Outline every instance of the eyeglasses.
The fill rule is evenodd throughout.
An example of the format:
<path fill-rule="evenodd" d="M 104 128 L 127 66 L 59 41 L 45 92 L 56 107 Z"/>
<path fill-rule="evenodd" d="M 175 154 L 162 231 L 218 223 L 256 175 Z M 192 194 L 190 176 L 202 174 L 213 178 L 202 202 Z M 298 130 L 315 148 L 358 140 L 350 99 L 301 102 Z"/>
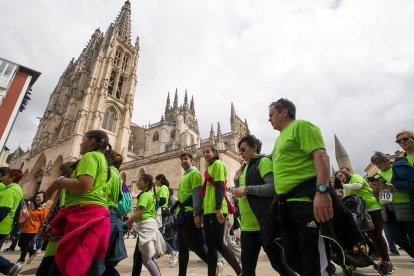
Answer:
<path fill-rule="evenodd" d="M 395 140 L 396 143 L 399 144 L 402 142 L 406 142 L 410 139 L 408 137 L 405 137 Z"/>

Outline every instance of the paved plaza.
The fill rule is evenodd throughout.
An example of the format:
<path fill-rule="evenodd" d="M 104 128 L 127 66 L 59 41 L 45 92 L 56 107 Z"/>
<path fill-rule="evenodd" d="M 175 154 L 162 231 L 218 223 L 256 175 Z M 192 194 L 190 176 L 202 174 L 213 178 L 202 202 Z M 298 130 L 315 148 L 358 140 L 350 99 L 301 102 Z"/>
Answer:
<path fill-rule="evenodd" d="M 410 276 L 414 275 L 414 264 L 411 258 L 406 255 L 404 251 L 401 250 L 401 256 L 392 256 L 391 258 L 396 269 L 392 275 L 399 276 Z M 135 247 L 136 240 L 131 238 L 126 240 L 125 239 L 129 257 L 121 262 L 117 267 L 122 276 L 130 276 L 132 268 L 132 258 Z M 192 276 L 207 275 L 207 266 L 201 261 L 198 258 L 194 253 L 191 253 L 188 271 L 187 275 Z M 278 275 L 271 267 L 265 255 L 262 250 L 256 271 L 258 276 L 269 275 Z M 161 257 L 157 262 L 163 275 L 168 276 L 174 276 L 178 275 L 178 264 L 173 269 L 170 266 L 168 257 Z M 41 253 L 35 258 L 31 264 L 25 265 L 20 275 L 35 275 L 36 269 L 39 266 L 43 253 Z M 357 269 L 353 275 L 379 275 L 373 268 L 364 268 L 362 269 Z M 11 253 L 1 253 L 1 255 L 6 257 L 11 261 L 15 261 L 18 259 L 20 252 L 16 251 Z M 234 276 L 235 274 L 229 265 L 225 265 L 223 272 L 223 276 Z M 342 271 L 338 266 L 337 268 L 336 275 L 342 275 Z M 149 276 L 149 272 L 142 272 L 142 276 Z M 3 249 L 7 247 L 7 245 L 3 245 Z"/>

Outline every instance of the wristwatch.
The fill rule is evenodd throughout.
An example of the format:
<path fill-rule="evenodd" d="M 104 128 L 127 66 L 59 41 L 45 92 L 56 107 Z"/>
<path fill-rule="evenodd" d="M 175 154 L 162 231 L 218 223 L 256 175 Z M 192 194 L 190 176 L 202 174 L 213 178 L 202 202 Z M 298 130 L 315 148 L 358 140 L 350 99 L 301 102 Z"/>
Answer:
<path fill-rule="evenodd" d="M 323 193 L 324 193 L 328 192 L 329 186 L 326 184 L 320 184 L 316 185 L 316 192 Z"/>

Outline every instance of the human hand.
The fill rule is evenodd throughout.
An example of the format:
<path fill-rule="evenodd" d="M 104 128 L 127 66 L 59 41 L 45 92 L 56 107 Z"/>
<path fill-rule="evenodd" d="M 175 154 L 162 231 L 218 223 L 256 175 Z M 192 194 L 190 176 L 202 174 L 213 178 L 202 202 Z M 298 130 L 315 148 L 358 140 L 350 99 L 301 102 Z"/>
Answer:
<path fill-rule="evenodd" d="M 232 192 L 233 195 L 238 198 L 245 196 L 246 196 L 245 187 L 240 187 L 233 189 Z"/>
<path fill-rule="evenodd" d="M 221 210 L 217 210 L 216 212 L 216 216 L 219 223 L 222 224 L 225 222 L 225 218 Z"/>
<path fill-rule="evenodd" d="M 202 221 L 202 216 L 200 215 L 195 215 L 194 218 L 194 223 L 196 227 L 196 228 L 201 229 Z"/>
<path fill-rule="evenodd" d="M 329 193 L 322 193 L 316 192 L 313 203 L 313 209 L 315 220 L 318 222 L 324 222 L 329 220 L 333 218 L 334 215 L 332 205 L 332 201 L 331 197 Z"/>

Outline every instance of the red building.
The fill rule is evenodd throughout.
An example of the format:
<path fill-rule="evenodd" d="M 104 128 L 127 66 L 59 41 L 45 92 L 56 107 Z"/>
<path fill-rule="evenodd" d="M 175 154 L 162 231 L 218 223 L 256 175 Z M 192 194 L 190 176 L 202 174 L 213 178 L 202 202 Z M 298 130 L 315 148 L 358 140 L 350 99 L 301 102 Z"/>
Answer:
<path fill-rule="evenodd" d="M 36 82 L 41 73 L 21 65 L 9 61 L 4 59 L 0 58 L 0 138 L 0 152 L 2 151 L 12 128 L 19 111 L 23 111 L 24 107 L 30 99 L 29 97 L 32 85 Z"/>

